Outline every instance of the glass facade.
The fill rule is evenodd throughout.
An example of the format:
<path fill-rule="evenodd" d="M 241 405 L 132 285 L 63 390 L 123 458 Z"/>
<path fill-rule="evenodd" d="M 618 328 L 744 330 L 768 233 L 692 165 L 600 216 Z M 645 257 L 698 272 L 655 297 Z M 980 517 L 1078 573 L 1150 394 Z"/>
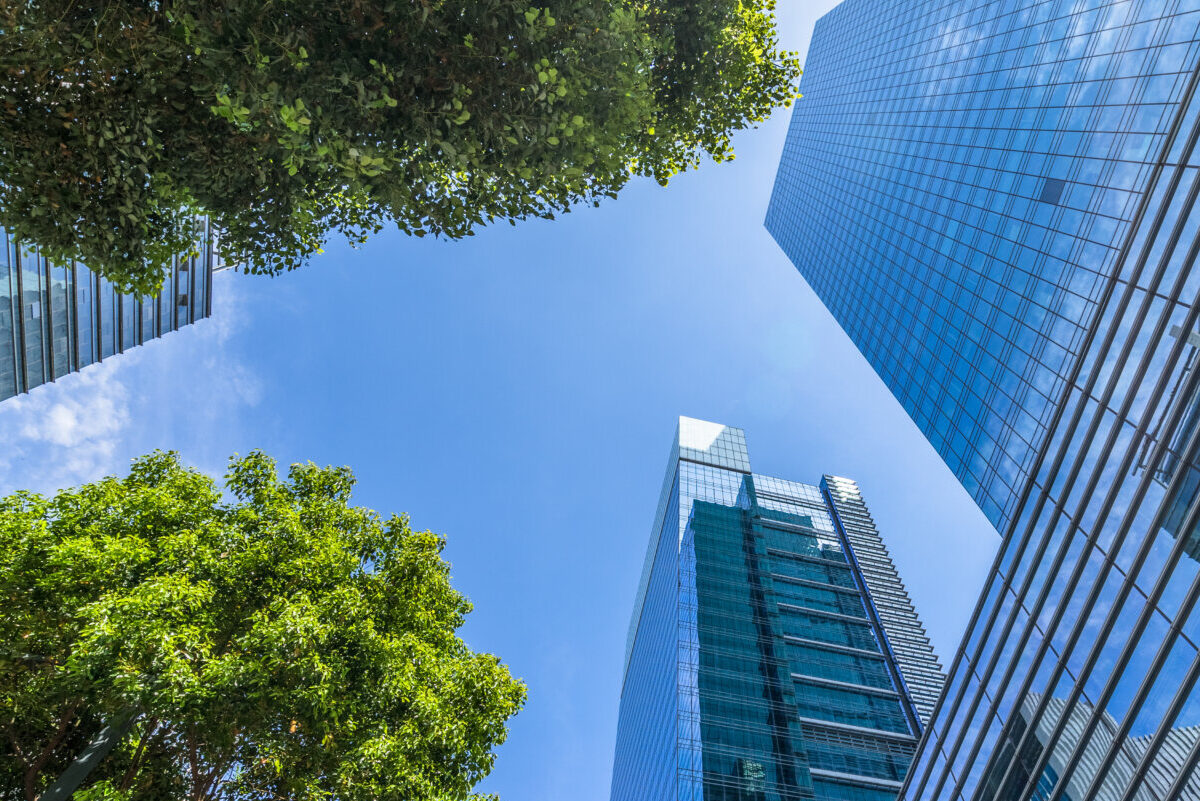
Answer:
<path fill-rule="evenodd" d="M 206 223 L 200 224 L 198 256 L 179 261 L 168 271 L 159 295 L 142 299 L 116 293 L 112 285 L 80 264 L 56 266 L 40 255 L 36 248 L 16 242 L 0 229 L 4 252 L 0 260 L 0 402 L 211 315 L 211 289 L 214 255 Z"/>
<path fill-rule="evenodd" d="M 1200 2 L 1079 0 L 845 1 L 818 23 L 767 217 L 768 229 L 1002 534 L 1003 543 L 904 784 L 904 798 L 974 801 L 1200 799 L 1200 609 L 1200 503 L 1200 387 L 1198 323 L 1200 195 Z"/>
<path fill-rule="evenodd" d="M 893 801 L 902 785 L 918 738 L 942 687 L 943 673 L 854 481 L 826 475 L 818 487 L 752 473 L 742 430 L 682 417 L 668 465 L 632 619 L 621 698 L 611 801 Z"/>

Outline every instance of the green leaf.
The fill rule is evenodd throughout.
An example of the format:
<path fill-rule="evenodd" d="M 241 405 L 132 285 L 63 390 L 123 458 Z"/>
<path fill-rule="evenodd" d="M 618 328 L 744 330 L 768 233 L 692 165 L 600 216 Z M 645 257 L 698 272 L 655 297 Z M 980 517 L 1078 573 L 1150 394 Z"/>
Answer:
<path fill-rule="evenodd" d="M 472 607 L 451 585 L 441 536 L 409 527 L 408 519 L 350 505 L 354 479 L 349 469 L 297 464 L 283 471 L 261 451 L 230 461 L 223 487 L 206 474 L 185 467 L 174 453 L 157 452 L 136 460 L 128 474 L 65 490 L 50 498 L 24 492 L 0 498 L 0 592 L 6 600 L 0 630 L 0 669 L 9 746 L 45 755 L 31 779 L 43 789 L 96 738 L 117 709 L 138 712 L 128 733 L 86 777 L 75 797 L 84 801 L 179 801 L 204 798 L 319 798 L 350 780 L 354 798 L 467 801 L 471 786 L 488 773 L 508 719 L 522 707 L 526 690 L 494 656 L 472 652 L 456 633 Z M 27 766 L 14 760 L 0 760 L 0 787 L 23 786 Z M 203 795 L 192 783 L 214 765 L 231 765 Z M 35 654 L 36 659 L 10 659 L 11 654 Z M 67 736 L 53 736 L 65 724 Z"/>
<path fill-rule="evenodd" d="M 196 247 L 194 217 L 208 215 L 221 257 L 250 273 L 272 275 L 301 266 L 335 234 L 362 243 L 386 225 L 458 240 L 490 221 L 551 217 L 575 204 L 617 195 L 635 174 L 661 181 L 706 161 L 732 160 L 731 134 L 768 118 L 774 109 L 797 99 L 798 60 L 778 47 L 771 0 L 640 5 L 598 0 L 564 0 L 551 10 L 498 0 L 467 21 L 461 6 L 428 0 L 339 5 L 323 0 L 287 0 L 286 13 L 266 14 L 245 0 L 222 3 L 117 3 L 108 14 L 85 14 L 70 0 L 26 2 L 0 35 L 0 62 L 22 65 L 22 80 L 7 88 L 20 114 L 7 115 L 0 134 L 0 226 L 54 263 L 80 262 L 124 290 L 154 295 L 174 261 Z M 63 65 L 89 76 L 123 76 L 98 92 L 64 92 Z M 457 136 L 455 127 L 470 124 L 472 136 Z"/>

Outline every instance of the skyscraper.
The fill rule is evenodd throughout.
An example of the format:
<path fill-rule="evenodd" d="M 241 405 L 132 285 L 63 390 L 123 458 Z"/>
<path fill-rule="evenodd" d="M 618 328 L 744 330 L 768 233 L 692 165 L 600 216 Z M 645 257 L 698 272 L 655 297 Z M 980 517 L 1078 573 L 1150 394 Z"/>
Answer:
<path fill-rule="evenodd" d="M 1086 799 L 1199 798 L 1200 656 L 1200 570 L 1198 422 L 1200 415 L 1197 324 L 1200 133 L 1200 5 L 1196 1 L 1016 0 L 963 2 L 846 0 L 818 23 L 766 220 L 768 229 L 1001 533 L 1004 540 L 904 789 L 909 799 Z"/>
<path fill-rule="evenodd" d="M 168 271 L 159 295 L 141 300 L 115 292 L 112 285 L 79 263 L 66 267 L 51 264 L 33 247 L 18 244 L 0 229 L 5 252 L 0 260 L 0 401 L 56 379 L 211 315 L 211 286 L 214 256 L 206 226 L 198 243 L 199 257 L 179 261 Z"/>
<path fill-rule="evenodd" d="M 893 801 L 900 787 L 918 737 L 942 687 L 941 668 L 854 481 L 825 475 L 818 487 L 752 473 L 742 430 L 681 417 L 660 497 L 629 631 L 612 782 L 611 801 Z"/>

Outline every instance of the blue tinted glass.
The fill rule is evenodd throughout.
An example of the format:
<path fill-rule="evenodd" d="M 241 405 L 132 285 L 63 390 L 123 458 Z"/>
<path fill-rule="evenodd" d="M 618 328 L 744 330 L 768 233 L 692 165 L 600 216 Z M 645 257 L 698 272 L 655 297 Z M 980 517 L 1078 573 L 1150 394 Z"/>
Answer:
<path fill-rule="evenodd" d="M 801 799 L 895 799 L 912 757 L 918 735 L 944 683 L 943 675 L 855 483 L 827 476 L 819 487 L 751 474 L 741 431 L 683 418 L 669 467 L 635 610 L 620 709 L 612 789 L 613 801 L 673 797 L 678 801 L 797 801 Z"/>
<path fill-rule="evenodd" d="M 201 227 L 198 245 L 202 257 L 190 260 L 177 285 L 173 273 L 167 276 L 161 295 L 141 300 L 115 292 L 113 286 L 80 264 L 54 265 L 41 256 L 36 246 L 12 241 L 7 232 L 0 231 L 5 250 L 0 260 L 0 401 L 48 381 L 52 381 L 175 328 L 210 315 L 209 290 L 213 268 L 206 225 Z M 157 310 L 164 309 L 160 328 Z"/>
<path fill-rule="evenodd" d="M 937 736 L 925 740 L 903 795 L 923 799 L 1200 799 L 1200 792 L 1171 786 L 1200 742 L 1196 718 L 1176 706 L 1194 687 L 1193 651 L 1200 634 L 1200 566 L 1200 328 L 1197 324 L 1200 132 L 1198 3 L 1019 0 L 1004 3 L 846 0 L 817 24 L 769 208 L 767 228 L 1006 540 L 938 718 Z"/>

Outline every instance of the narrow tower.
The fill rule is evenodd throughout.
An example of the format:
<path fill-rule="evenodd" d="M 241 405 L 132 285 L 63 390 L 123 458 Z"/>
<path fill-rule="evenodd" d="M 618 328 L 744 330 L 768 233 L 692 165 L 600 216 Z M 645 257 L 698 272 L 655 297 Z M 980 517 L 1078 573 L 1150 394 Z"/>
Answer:
<path fill-rule="evenodd" d="M 897 796 L 916 745 L 942 686 L 942 670 L 855 483 L 827 475 L 817 487 L 752 473 L 742 430 L 680 417 L 633 613 L 627 648 L 611 795 L 612 801 L 794 801 L 801 799 L 891 801 Z"/>

